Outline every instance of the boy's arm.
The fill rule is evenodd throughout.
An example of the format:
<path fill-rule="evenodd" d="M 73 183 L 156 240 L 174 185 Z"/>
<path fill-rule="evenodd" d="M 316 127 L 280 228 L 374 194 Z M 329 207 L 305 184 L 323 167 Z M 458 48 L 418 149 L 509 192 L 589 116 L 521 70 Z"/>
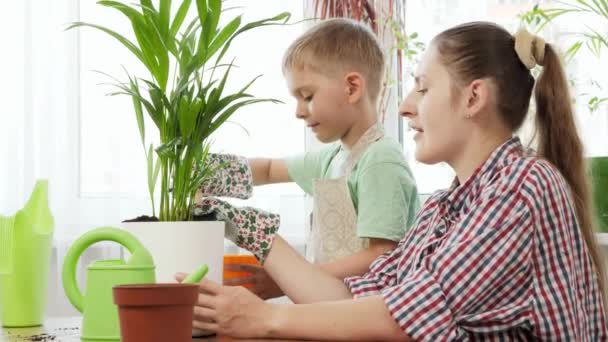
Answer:
<path fill-rule="evenodd" d="M 287 162 L 283 159 L 253 158 L 248 160 L 252 171 L 253 185 L 262 185 L 278 183 L 284 183 L 292 181 L 288 173 Z"/>
<path fill-rule="evenodd" d="M 364 250 L 332 262 L 320 265 L 321 269 L 339 279 L 343 279 L 350 276 L 364 275 L 368 271 L 372 262 L 381 255 L 394 249 L 397 247 L 398 243 L 394 241 L 384 239 L 370 238 L 369 241 L 369 247 Z"/>

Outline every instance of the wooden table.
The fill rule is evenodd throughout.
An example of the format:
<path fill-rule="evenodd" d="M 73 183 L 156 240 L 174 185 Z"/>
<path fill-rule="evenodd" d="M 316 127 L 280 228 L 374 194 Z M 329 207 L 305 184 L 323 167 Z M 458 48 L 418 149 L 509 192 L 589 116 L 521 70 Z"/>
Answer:
<path fill-rule="evenodd" d="M 80 323 L 81 319 L 77 317 L 71 317 L 69 318 L 56 318 L 50 319 L 41 327 L 14 329 L 16 328 L 5 328 L 1 329 L 0 342 L 28 342 L 32 341 L 43 342 L 80 342 Z M 222 342 L 239 341 L 243 342 L 248 341 L 252 341 L 263 342 L 261 341 L 273 342 L 286 341 L 284 340 L 246 340 L 242 339 L 238 340 L 229 337 L 215 336 L 203 338 L 193 338 L 192 342 Z"/>

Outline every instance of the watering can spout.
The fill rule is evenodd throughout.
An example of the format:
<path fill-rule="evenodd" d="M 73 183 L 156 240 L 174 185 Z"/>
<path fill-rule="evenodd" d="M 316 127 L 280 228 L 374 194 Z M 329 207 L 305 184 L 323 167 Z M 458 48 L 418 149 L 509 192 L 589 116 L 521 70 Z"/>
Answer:
<path fill-rule="evenodd" d="M 17 215 L 23 215 L 23 224 L 17 227 L 17 229 L 30 229 L 38 234 L 51 234 L 54 226 L 54 220 L 48 205 L 48 180 L 39 180 L 36 183 L 28 201 L 22 210 Z"/>

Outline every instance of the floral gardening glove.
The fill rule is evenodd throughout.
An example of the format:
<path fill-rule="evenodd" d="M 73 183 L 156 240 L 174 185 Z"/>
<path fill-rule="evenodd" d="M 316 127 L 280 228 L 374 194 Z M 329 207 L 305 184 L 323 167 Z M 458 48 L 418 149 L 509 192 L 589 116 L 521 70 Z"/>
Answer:
<path fill-rule="evenodd" d="M 198 190 L 195 198 L 196 203 L 200 202 L 202 198 L 207 196 L 232 197 L 242 199 L 247 199 L 251 197 L 253 188 L 252 172 L 247 159 L 236 155 L 220 154 L 214 154 L 210 153 L 206 158 L 207 166 L 211 171 L 211 173 Z"/>
<path fill-rule="evenodd" d="M 226 228 L 225 237 L 232 241 L 238 246 L 247 250 L 253 253 L 259 261 L 263 264 L 268 253 L 276 233 L 280 225 L 280 216 L 251 207 L 245 207 L 239 208 L 218 199 L 209 197 L 203 199 L 195 204 L 194 215 L 205 215 L 211 213 L 215 213 L 218 220 L 226 221 Z"/>

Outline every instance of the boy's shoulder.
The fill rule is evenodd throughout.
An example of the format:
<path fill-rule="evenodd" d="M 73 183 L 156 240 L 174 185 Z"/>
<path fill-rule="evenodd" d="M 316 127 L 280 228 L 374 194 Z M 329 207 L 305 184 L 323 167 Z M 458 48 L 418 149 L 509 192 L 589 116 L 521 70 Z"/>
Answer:
<path fill-rule="evenodd" d="M 384 137 L 379 140 L 371 144 L 366 150 L 361 157 L 360 164 L 371 165 L 387 163 L 393 163 L 407 165 L 403 149 L 399 143 L 390 137 Z"/>

